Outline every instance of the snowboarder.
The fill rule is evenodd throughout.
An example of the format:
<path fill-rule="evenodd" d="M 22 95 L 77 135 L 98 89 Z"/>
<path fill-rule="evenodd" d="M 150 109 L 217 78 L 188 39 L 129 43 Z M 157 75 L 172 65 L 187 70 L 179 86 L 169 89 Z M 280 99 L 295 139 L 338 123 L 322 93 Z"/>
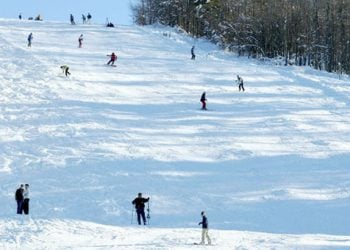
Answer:
<path fill-rule="evenodd" d="M 71 13 L 70 15 L 70 21 L 72 25 L 75 25 L 74 17 Z"/>
<path fill-rule="evenodd" d="M 117 59 L 117 57 L 114 52 L 110 55 L 106 55 L 110 57 L 110 59 L 107 64 L 108 65 L 114 66 L 114 63 Z"/>
<path fill-rule="evenodd" d="M 205 244 L 205 238 L 207 238 L 208 244 L 211 245 L 211 240 L 208 234 L 208 221 L 204 211 L 202 211 L 201 214 L 202 217 L 202 221 L 198 223 L 198 225 L 202 225 L 202 235 L 200 244 Z"/>
<path fill-rule="evenodd" d="M 147 223 L 145 215 L 145 210 L 144 212 L 145 207 L 145 203 L 149 202 L 149 196 L 148 198 L 144 198 L 142 197 L 142 193 L 138 193 L 138 197 L 133 200 L 132 203 L 134 205 L 135 205 L 136 212 L 137 214 L 138 224 L 141 225 L 141 218 L 142 216 L 143 224 L 146 225 Z"/>
<path fill-rule="evenodd" d="M 207 110 L 206 105 L 206 100 L 207 102 L 206 96 L 206 92 L 203 92 L 201 96 L 200 102 L 202 103 L 202 108 L 200 109 L 204 110 Z"/>
<path fill-rule="evenodd" d="M 88 13 L 87 16 L 87 21 L 90 25 L 90 23 L 92 17 L 90 13 Z"/>
<path fill-rule="evenodd" d="M 87 23 L 86 22 L 86 17 L 83 13 L 82 16 L 83 24 Z"/>
<path fill-rule="evenodd" d="M 22 19 L 22 14 L 20 13 L 18 17 L 19 17 L 19 21 L 20 20 Z"/>
<path fill-rule="evenodd" d="M 79 44 L 79 48 L 83 47 L 82 46 L 83 36 L 83 34 L 81 34 L 78 40 Z"/>
<path fill-rule="evenodd" d="M 192 55 L 191 59 L 194 60 L 195 60 L 195 56 L 194 52 L 195 46 L 192 46 L 191 51 L 191 55 Z"/>
<path fill-rule="evenodd" d="M 63 70 L 62 71 L 65 75 L 66 76 L 70 75 L 71 73 L 69 71 L 69 67 L 67 65 L 63 65 L 59 67 Z"/>
<path fill-rule="evenodd" d="M 22 213 L 24 198 L 23 194 L 24 190 L 24 186 L 22 183 L 18 189 L 17 189 L 15 193 L 15 197 L 17 204 L 17 214 L 22 214 Z"/>
<path fill-rule="evenodd" d="M 31 32 L 28 36 L 28 40 L 27 38 L 28 42 L 28 47 L 31 47 L 33 36 L 33 35 Z"/>
<path fill-rule="evenodd" d="M 244 93 L 245 90 L 243 84 L 243 80 L 238 74 L 237 77 L 237 82 L 239 86 L 239 91 L 241 91 L 241 89 Z"/>
<path fill-rule="evenodd" d="M 29 213 L 29 199 L 30 201 L 29 196 L 29 184 L 25 184 L 25 187 L 23 193 L 24 200 L 23 205 L 23 210 L 24 214 L 28 215 Z"/>

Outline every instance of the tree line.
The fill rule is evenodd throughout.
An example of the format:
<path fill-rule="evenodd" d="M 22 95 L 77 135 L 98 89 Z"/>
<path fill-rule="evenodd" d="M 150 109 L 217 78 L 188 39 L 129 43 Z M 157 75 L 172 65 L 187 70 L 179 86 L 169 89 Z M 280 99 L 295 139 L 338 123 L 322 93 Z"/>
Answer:
<path fill-rule="evenodd" d="M 140 0 L 132 6 L 134 22 L 140 25 L 148 25 L 156 23 L 160 23 L 164 25 L 180 27 L 188 33 L 195 37 L 205 37 L 216 43 L 223 48 L 236 52 L 240 55 L 244 55 L 259 58 L 281 58 L 286 65 L 290 64 L 303 66 L 308 65 L 320 70 L 325 70 L 331 72 L 350 73 L 350 0 L 345 0 Z"/>

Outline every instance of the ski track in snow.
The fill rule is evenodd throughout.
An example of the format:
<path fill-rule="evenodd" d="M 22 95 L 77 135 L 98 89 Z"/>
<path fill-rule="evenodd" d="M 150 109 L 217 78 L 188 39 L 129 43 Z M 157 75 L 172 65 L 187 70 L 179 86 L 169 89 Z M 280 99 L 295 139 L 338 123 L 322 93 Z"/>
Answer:
<path fill-rule="evenodd" d="M 200 211 L 207 210 L 215 249 L 337 249 L 350 247 L 350 189 L 349 158 L 350 146 L 349 77 L 336 75 L 303 67 L 284 67 L 233 56 L 202 40 L 196 40 L 196 61 L 189 60 L 193 40 L 168 28 L 152 27 L 119 26 L 112 30 L 96 25 L 76 26 L 50 22 L 22 22 L 0 19 L 0 248 L 9 249 L 174 249 L 203 248 L 192 244 L 199 241 L 200 231 L 197 227 Z M 150 228 L 138 228 L 130 225 L 132 214 L 131 200 L 140 191 L 151 198 L 152 219 Z M 31 218 L 13 216 L 15 205 L 13 193 L 19 183 L 31 183 Z M 200 111 L 199 98 L 203 90 L 207 92 L 209 112 Z M 117 68 L 106 67 L 107 55 L 114 51 L 118 55 Z M 246 92 L 240 94 L 234 81 L 238 73 L 245 81 Z M 68 64 L 72 75 L 66 79 L 58 66 Z M 34 36 L 32 47 L 26 47 L 26 38 L 31 31 Z M 79 34 L 84 34 L 83 49 L 77 49 Z"/>

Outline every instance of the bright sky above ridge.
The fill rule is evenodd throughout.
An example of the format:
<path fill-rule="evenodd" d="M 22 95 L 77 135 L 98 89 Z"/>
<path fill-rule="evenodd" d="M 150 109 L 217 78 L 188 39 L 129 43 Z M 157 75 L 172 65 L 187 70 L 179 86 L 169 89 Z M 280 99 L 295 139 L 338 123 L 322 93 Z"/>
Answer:
<path fill-rule="evenodd" d="M 107 18 L 115 24 L 131 24 L 132 20 L 130 8 L 130 3 L 136 0 L 0 0 L 0 18 L 18 18 L 19 13 L 22 13 L 23 18 L 34 17 L 40 14 L 44 20 L 59 21 L 65 21 L 69 22 L 69 15 L 73 14 L 77 23 L 82 22 L 81 15 L 89 12 L 91 13 L 93 22 L 98 23 L 105 23 Z"/>

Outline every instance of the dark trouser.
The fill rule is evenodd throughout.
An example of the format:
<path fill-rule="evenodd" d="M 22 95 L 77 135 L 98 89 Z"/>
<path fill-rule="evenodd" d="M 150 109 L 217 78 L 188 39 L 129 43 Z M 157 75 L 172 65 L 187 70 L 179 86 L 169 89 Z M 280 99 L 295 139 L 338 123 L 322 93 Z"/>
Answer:
<path fill-rule="evenodd" d="M 70 72 L 68 70 L 70 69 L 66 68 L 65 70 L 65 74 L 66 76 L 70 75 Z"/>
<path fill-rule="evenodd" d="M 190 59 L 194 60 L 195 58 L 195 54 L 192 53 L 192 58 Z"/>
<path fill-rule="evenodd" d="M 17 214 L 22 214 L 23 204 L 24 201 L 22 200 L 17 200 Z"/>
<path fill-rule="evenodd" d="M 29 214 L 29 199 L 24 199 L 23 206 L 23 210 L 24 214 Z"/>
<path fill-rule="evenodd" d="M 111 65 L 114 65 L 115 60 L 112 60 L 112 59 L 106 64 L 110 65 L 109 64 L 112 63 Z"/>
<path fill-rule="evenodd" d="M 243 84 L 241 84 L 243 83 L 239 84 L 239 91 L 243 90 L 244 92 L 245 90 Z"/>
<path fill-rule="evenodd" d="M 142 218 L 144 225 L 146 225 L 146 219 L 144 209 L 137 209 L 136 212 L 137 214 L 138 224 L 141 225 L 141 216 Z"/>
<path fill-rule="evenodd" d="M 206 110 L 206 102 L 205 101 L 201 101 L 202 105 L 202 110 Z"/>

